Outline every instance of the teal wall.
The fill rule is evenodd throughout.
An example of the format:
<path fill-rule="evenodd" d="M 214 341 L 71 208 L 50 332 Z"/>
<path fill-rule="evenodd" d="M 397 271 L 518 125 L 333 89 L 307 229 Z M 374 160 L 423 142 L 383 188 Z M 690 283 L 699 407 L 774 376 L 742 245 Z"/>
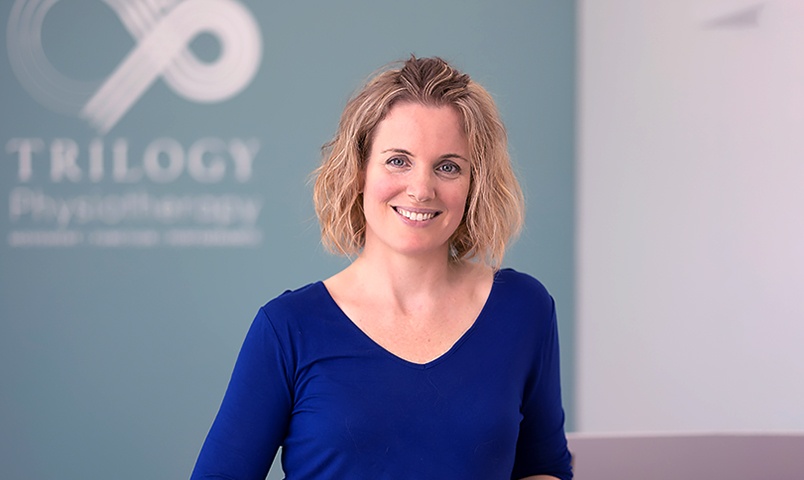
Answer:
<path fill-rule="evenodd" d="M 41 36 L 32 33 L 40 0 L 8 1 L 0 6 L 3 48 L 0 57 L 0 404 L 0 470 L 6 479 L 171 479 L 187 477 L 221 399 L 242 338 L 258 307 L 281 291 L 327 277 L 345 265 L 345 260 L 326 255 L 320 246 L 308 179 L 350 93 L 381 64 L 410 55 L 439 55 L 455 63 L 492 91 L 508 125 L 513 157 L 527 193 L 527 228 L 505 263 L 541 278 L 557 299 L 560 317 L 565 403 L 573 426 L 574 202 L 575 2 L 565 0 L 493 2 L 266 2 L 239 0 L 260 30 L 260 63 L 255 75 L 228 98 L 208 103 L 189 99 L 157 69 L 149 70 L 154 80 L 114 124 L 101 131 L 79 116 L 83 106 L 132 51 L 141 48 L 150 33 L 130 33 L 117 13 L 99 0 L 56 1 L 41 21 Z M 211 68 L 232 50 L 224 50 L 215 35 L 195 29 L 188 40 L 191 53 Z M 23 52 L 37 37 L 55 75 L 31 67 L 34 56 Z M 115 107 L 135 88 L 125 82 L 106 103 Z M 210 21 L 188 9 L 190 26 Z M 159 28 L 168 16 L 154 11 L 149 19 Z"/>

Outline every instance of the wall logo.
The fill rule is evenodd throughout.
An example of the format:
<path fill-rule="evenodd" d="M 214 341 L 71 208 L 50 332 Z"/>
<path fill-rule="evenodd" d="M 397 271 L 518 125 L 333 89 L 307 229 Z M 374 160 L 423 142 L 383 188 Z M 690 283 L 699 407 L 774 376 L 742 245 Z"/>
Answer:
<path fill-rule="evenodd" d="M 7 30 L 7 43 L 10 62 L 15 75 L 36 100 L 48 108 L 64 113 L 76 115 L 86 120 L 102 135 L 110 131 L 156 80 L 161 78 L 175 93 L 194 102 L 217 102 L 233 97 L 248 85 L 254 77 L 260 65 L 262 40 L 258 24 L 250 12 L 235 0 L 103 0 L 116 14 L 135 41 L 135 46 L 108 77 L 99 83 L 83 82 L 64 76 L 49 62 L 43 49 L 41 35 L 46 14 L 59 0 L 17 0 L 12 8 Z M 216 37 L 221 45 L 219 57 L 213 63 L 206 63 L 196 58 L 189 48 L 190 42 L 201 33 L 207 33 Z"/>
<path fill-rule="evenodd" d="M 2 139 L 9 163 L 16 173 L 0 177 L 0 188 L 7 189 L 7 244 L 12 247 L 175 247 L 256 247 L 264 241 L 260 218 L 263 211 L 262 184 L 252 181 L 261 142 L 257 137 L 215 135 L 215 124 L 224 124 L 228 132 L 242 120 L 238 116 L 217 118 L 204 124 L 201 138 L 144 138 L 140 130 L 129 139 L 123 132 L 113 137 L 107 135 L 157 81 L 162 81 L 172 92 L 190 101 L 204 103 L 224 101 L 242 92 L 253 80 L 261 63 L 262 39 L 256 18 L 237 0 L 99 0 L 98 5 L 115 13 L 134 43 L 119 61 L 113 58 L 109 74 L 97 82 L 79 81 L 64 74 L 49 61 L 43 47 L 43 30 L 58 23 L 67 26 L 85 17 L 77 9 L 61 17 L 51 10 L 60 0 L 15 0 L 6 31 L 10 66 L 24 88 L 44 107 L 80 118 L 96 130 L 87 136 L 67 137 L 44 116 L 33 131 Z M 214 37 L 220 45 L 215 60 L 197 58 L 191 45 L 202 34 Z M 0 111 L 1 122 L 14 122 L 14 112 Z M 141 101 L 141 108 L 160 113 L 160 106 Z"/>

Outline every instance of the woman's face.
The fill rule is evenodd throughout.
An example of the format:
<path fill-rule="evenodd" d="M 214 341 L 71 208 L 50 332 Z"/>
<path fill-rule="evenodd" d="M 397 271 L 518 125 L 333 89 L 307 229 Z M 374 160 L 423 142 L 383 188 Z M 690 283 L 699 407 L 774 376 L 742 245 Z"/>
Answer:
<path fill-rule="evenodd" d="M 432 107 L 414 103 L 403 103 L 393 106 L 384 120 L 380 122 L 375 130 L 370 152 L 364 172 L 363 197 L 366 226 L 365 253 L 377 251 L 395 252 L 407 255 L 421 255 L 439 253 L 448 254 L 448 241 L 459 225 L 463 217 L 470 185 L 470 167 L 468 142 L 461 126 L 459 114 L 453 107 Z"/>

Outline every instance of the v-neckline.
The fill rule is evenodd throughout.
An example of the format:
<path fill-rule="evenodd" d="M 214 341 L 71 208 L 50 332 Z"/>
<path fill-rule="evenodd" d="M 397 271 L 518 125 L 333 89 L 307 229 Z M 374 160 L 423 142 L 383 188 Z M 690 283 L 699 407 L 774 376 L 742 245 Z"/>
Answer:
<path fill-rule="evenodd" d="M 408 360 L 399 355 L 394 353 L 379 343 L 362 329 L 349 317 L 335 300 L 322 280 L 315 283 L 322 291 L 328 301 L 341 319 L 347 322 L 359 335 L 381 351 L 386 355 L 403 364 L 409 367 L 419 369 L 426 369 L 431 368 L 448 359 L 470 337 L 484 318 L 487 310 L 495 294 L 497 279 L 499 271 L 493 273 L 493 275 L 491 287 L 481 309 L 470 325 L 455 341 L 445 352 L 426 362 L 420 363 Z"/>

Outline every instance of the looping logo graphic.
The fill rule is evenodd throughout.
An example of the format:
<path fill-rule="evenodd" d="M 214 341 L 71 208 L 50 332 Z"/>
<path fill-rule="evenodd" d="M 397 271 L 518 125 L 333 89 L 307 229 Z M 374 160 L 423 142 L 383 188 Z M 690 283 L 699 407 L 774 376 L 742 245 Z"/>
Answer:
<path fill-rule="evenodd" d="M 176 93 L 189 100 L 202 103 L 223 101 L 236 95 L 250 83 L 259 68 L 262 52 L 262 41 L 259 26 L 250 12 L 235 0 L 103 0 L 117 15 L 136 42 L 135 46 L 110 75 L 100 83 L 78 81 L 62 75 L 48 60 L 43 49 L 41 34 L 46 13 L 60 0 L 17 0 L 12 9 L 7 30 L 7 43 L 11 65 L 18 79 L 37 101 L 54 110 L 79 116 L 87 121 L 102 134 L 107 133 L 139 99 L 157 79 L 161 78 Z M 212 34 L 220 42 L 220 55 L 213 63 L 198 60 L 188 46 L 201 33 Z"/>

